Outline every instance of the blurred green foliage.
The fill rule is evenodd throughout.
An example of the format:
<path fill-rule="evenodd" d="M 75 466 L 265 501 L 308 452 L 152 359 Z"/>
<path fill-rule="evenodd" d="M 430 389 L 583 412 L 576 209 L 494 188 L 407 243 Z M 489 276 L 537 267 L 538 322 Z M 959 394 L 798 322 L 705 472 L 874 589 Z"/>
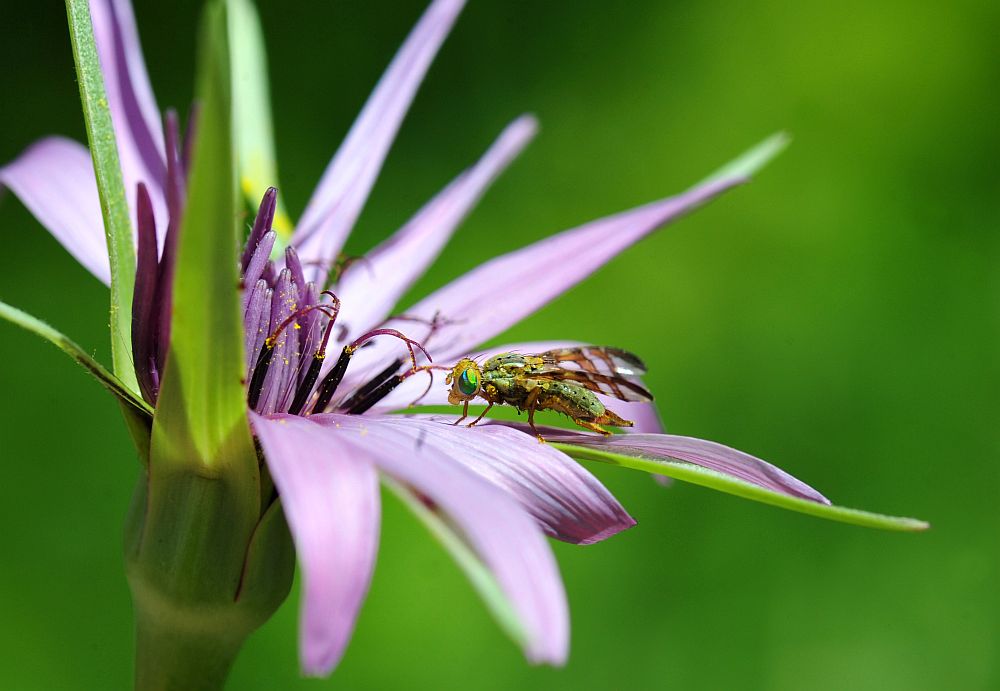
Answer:
<path fill-rule="evenodd" d="M 380 557 L 373 586 L 345 661 L 330 681 L 299 680 L 296 659 L 297 593 L 251 641 L 235 668 L 231 689 L 602 688 L 893 690 L 998 687 L 998 563 L 1000 272 L 998 4 L 985 2 L 642 2 L 472 0 L 423 87 L 349 248 L 361 252 L 396 228 L 426 199 L 479 154 L 506 122 L 525 110 L 539 114 L 543 134 L 487 197 L 413 295 L 423 294 L 489 257 L 591 218 L 679 191 L 777 128 L 794 133 L 794 145 L 754 182 L 632 249 L 580 286 L 505 335 L 502 340 L 565 338 L 620 345 L 643 355 L 670 431 L 726 442 L 775 462 L 846 505 L 927 518 L 935 527 L 923 535 L 886 534 L 820 521 L 681 484 L 665 490 L 642 475 L 593 467 L 638 519 L 640 526 L 596 547 L 556 545 L 573 613 L 573 649 L 566 669 L 531 668 L 501 634 L 440 547 L 387 495 Z M 0 527 L 0 687 L 19 690 L 124 688 L 131 682 L 132 622 L 121 557 L 121 528 L 138 465 L 112 399 L 53 348 L 4 324 L 0 341 Z M 388 3 L 260 3 L 268 42 L 284 200 L 297 212 L 382 69 L 424 6 L 423 0 Z M 45 133 L 84 137 L 62 3 L 19 3 L 0 30 L 2 161 Z M 9 195 L 0 206 L 4 251 L 0 298 L 47 319 L 108 362 L 107 291 L 68 256 Z M 185 108 L 190 98 L 197 2 L 136 2 L 141 33 L 160 105 Z"/>

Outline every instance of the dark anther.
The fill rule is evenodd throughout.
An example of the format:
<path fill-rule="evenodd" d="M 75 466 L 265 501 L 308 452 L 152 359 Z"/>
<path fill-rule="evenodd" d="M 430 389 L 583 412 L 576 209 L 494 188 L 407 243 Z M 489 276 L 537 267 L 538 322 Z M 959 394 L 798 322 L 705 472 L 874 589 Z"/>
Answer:
<path fill-rule="evenodd" d="M 407 337 L 395 329 L 382 329 L 373 330 L 361 336 L 351 343 L 345 346 L 337 362 L 334 367 L 323 380 L 317 399 L 311 410 L 313 414 L 323 412 L 332 399 L 345 374 L 350 359 L 357 350 L 376 336 L 385 335 L 392 336 L 403 341 L 407 347 L 412 368 L 408 374 L 420 371 L 416 364 L 415 348 L 419 349 L 422 354 L 430 361 L 430 356 L 421 344 Z M 371 395 L 377 395 L 385 386 L 394 380 L 390 380 L 378 386 Z M 402 380 L 402 378 L 380 394 L 379 398 L 383 397 Z M 356 405 L 363 406 L 368 399 L 364 399 Z"/>
<path fill-rule="evenodd" d="M 366 397 L 360 400 L 347 410 L 347 414 L 357 415 L 365 412 L 395 389 L 406 377 L 402 375 L 396 375 L 391 378 L 386 380 Z"/>
<path fill-rule="evenodd" d="M 274 345 L 271 339 L 266 339 L 264 344 L 261 350 L 254 368 L 249 387 L 247 400 L 248 406 L 251 410 L 255 410 L 259 401 L 265 379 L 271 362 L 273 358 L 274 349 Z"/>
<path fill-rule="evenodd" d="M 325 377 L 320 387 L 317 399 L 312 409 L 312 413 L 322 413 L 330 402 L 344 376 L 351 357 L 354 351 L 350 346 L 345 346 L 333 369 Z"/>
<path fill-rule="evenodd" d="M 292 415 L 298 415 L 307 401 L 320 372 L 322 365 L 325 360 L 324 356 L 317 354 L 313 358 L 305 377 L 297 389 L 292 402 L 289 408 L 288 413 Z"/>
<path fill-rule="evenodd" d="M 331 325 L 336 318 L 340 304 L 336 296 L 331 295 L 336 302 L 333 306 L 321 305 L 312 305 L 295 311 L 284 320 L 265 341 L 254 368 L 248 392 L 248 405 L 251 409 L 255 409 L 259 400 L 268 369 L 272 361 L 275 344 L 281 333 L 294 321 L 314 310 L 320 312 L 328 317 Z M 319 368 L 322 363 L 316 364 L 315 359 L 322 360 L 325 352 L 326 343 L 329 337 L 330 328 L 328 324 L 322 344 L 316 355 L 307 375 L 312 372 L 314 366 L 316 371 L 309 385 L 310 389 L 318 374 Z M 302 396 L 308 397 L 309 389 Z M 295 400 L 300 396 L 297 390 Z M 346 361 L 343 366 L 346 370 Z"/>
<path fill-rule="evenodd" d="M 340 307 L 340 301 L 333 293 L 325 292 L 335 301 L 333 313 L 323 311 L 329 318 L 321 343 L 315 354 L 304 379 L 298 387 L 288 412 L 293 415 L 298 415 L 308 400 L 325 360 L 326 347 Z"/>
<path fill-rule="evenodd" d="M 405 361 L 401 358 L 392 362 L 383 370 L 362 386 L 343 403 L 341 407 L 349 409 L 365 398 L 381 385 L 389 378 L 393 376 Z"/>

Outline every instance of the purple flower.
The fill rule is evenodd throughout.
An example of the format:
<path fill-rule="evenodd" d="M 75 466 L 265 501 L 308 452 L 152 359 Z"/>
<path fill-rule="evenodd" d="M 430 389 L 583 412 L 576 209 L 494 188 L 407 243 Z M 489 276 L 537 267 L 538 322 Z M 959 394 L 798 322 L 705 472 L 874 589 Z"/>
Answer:
<path fill-rule="evenodd" d="M 528 115 L 512 121 L 486 153 L 425 205 L 396 234 L 355 263 L 338 263 L 343 243 L 359 215 L 417 87 L 463 6 L 462 0 L 434 0 L 396 56 L 326 170 L 292 234 L 273 187 L 264 192 L 240 262 L 248 416 L 274 488 L 261 479 L 262 516 L 281 503 L 303 573 L 300 656 L 306 674 L 323 675 L 335 668 L 350 638 L 374 568 L 380 521 L 379 479 L 402 498 L 451 551 L 506 630 L 520 642 L 531 661 L 561 664 L 569 652 L 566 596 L 546 536 L 576 544 L 594 544 L 636 524 L 622 506 L 573 456 L 617 463 L 685 479 L 795 509 L 865 523 L 867 514 L 838 515 L 820 493 L 764 461 L 713 442 L 663 434 L 654 409 L 643 403 L 614 404 L 625 417 L 636 421 L 635 432 L 609 437 L 550 429 L 543 445 L 518 424 L 487 421 L 473 428 L 452 426 L 453 417 L 393 413 L 407 410 L 428 385 L 425 376 L 410 376 L 428 349 L 437 362 L 453 363 L 561 294 L 636 241 L 741 182 L 746 168 L 718 176 L 683 193 L 568 230 L 484 264 L 393 317 L 394 305 L 434 259 L 486 189 L 536 133 L 536 122 Z M 115 391 L 141 411 L 156 409 L 171 344 L 173 279 L 194 134 L 182 135 L 176 116 L 168 113 L 163 128 L 144 66 L 132 10 L 127 0 L 95 0 L 90 8 L 132 217 L 136 219 L 137 268 L 132 316 L 132 351 L 142 403 L 134 393 Z M 101 281 L 111 282 L 96 182 L 86 147 L 54 136 L 37 143 L 0 171 L 0 178 L 71 253 Z M 254 161 L 241 160 L 244 190 L 258 194 L 277 181 L 253 179 Z M 510 344 L 496 351 L 541 351 L 556 344 Z M 424 403 L 445 404 L 443 386 L 428 391 Z M 3 316 L 25 325 L 29 319 L 4 306 Z"/>

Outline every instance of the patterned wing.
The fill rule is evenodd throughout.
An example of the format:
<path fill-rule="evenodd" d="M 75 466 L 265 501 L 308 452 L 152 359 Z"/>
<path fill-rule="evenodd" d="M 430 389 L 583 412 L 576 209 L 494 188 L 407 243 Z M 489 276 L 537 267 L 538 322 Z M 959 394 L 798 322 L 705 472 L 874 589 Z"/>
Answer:
<path fill-rule="evenodd" d="M 641 383 L 638 377 L 647 371 L 641 359 L 629 352 L 618 348 L 594 346 L 581 346 L 547 351 L 534 358 L 527 358 L 529 365 L 525 372 L 527 376 L 578 382 L 587 389 L 627 401 L 653 401 L 653 396 Z"/>

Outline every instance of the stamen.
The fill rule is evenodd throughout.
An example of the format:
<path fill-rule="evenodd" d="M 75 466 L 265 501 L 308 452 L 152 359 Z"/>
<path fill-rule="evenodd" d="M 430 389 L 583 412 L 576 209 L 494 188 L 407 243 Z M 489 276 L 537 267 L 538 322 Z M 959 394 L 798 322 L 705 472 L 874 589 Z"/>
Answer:
<path fill-rule="evenodd" d="M 249 299 L 244 314 L 245 347 L 248 367 L 257 350 L 258 344 L 258 335 L 262 330 L 266 330 L 266 326 L 261 327 L 261 319 L 264 313 L 268 288 L 264 280 L 259 280 L 250 292 Z"/>
<path fill-rule="evenodd" d="M 364 413 L 380 400 L 384 398 L 401 383 L 406 378 L 402 375 L 397 375 L 385 381 L 367 397 L 363 399 L 347 410 L 347 414 L 355 415 Z"/>
<path fill-rule="evenodd" d="M 296 252 L 292 246 L 288 246 L 285 251 L 285 265 L 292 273 L 292 280 L 300 290 L 306 286 L 306 282 L 303 270 L 302 265 Z"/>
<path fill-rule="evenodd" d="M 430 319 L 404 314 L 394 316 L 387 319 L 385 323 L 395 320 L 415 322 L 427 325 L 429 329 L 427 334 L 424 338 L 422 342 L 427 343 L 441 327 L 448 326 L 461 323 L 466 320 L 443 318 L 439 309 Z"/>
<path fill-rule="evenodd" d="M 172 307 L 173 283 L 181 218 L 184 211 L 186 192 L 186 179 L 178 158 L 179 125 L 175 111 L 168 111 L 165 116 L 164 131 L 166 162 L 166 177 L 165 181 L 168 221 L 158 268 L 154 312 L 157 316 L 155 358 L 158 370 L 162 372 L 165 366 L 169 348 L 172 323 Z"/>
<path fill-rule="evenodd" d="M 397 338 L 403 341 L 406 345 L 409 352 L 411 362 L 413 370 L 417 369 L 415 353 L 413 347 L 415 346 L 421 351 L 428 361 L 433 362 L 432 358 L 420 343 L 414 340 L 409 338 L 397 330 L 384 328 L 379 328 L 365 334 L 356 339 L 356 340 L 344 348 L 345 350 L 350 349 L 352 354 L 356 350 L 375 337 L 381 335 L 389 335 Z"/>
<path fill-rule="evenodd" d="M 251 261 L 255 254 L 257 249 L 265 234 L 271 230 L 276 207 L 277 190 L 270 186 L 263 196 L 253 225 L 246 242 L 241 260 L 242 271 L 246 274 Z"/>
<path fill-rule="evenodd" d="M 351 357 L 354 352 L 346 345 L 334 366 L 322 381 L 317 398 L 311 410 L 311 414 L 323 413 L 330 402 L 344 376 Z"/>
<path fill-rule="evenodd" d="M 314 310 L 320 311 L 328 316 L 332 323 L 336 318 L 336 312 L 328 305 L 311 305 L 295 312 L 286 318 L 265 340 L 255 364 L 248 389 L 248 395 L 247 399 L 248 405 L 251 409 L 256 409 L 259 401 L 273 356 L 277 340 L 283 331 L 296 319 Z M 339 300 L 336 306 L 339 310 Z"/>
<path fill-rule="evenodd" d="M 278 234 L 273 231 L 269 231 L 262 236 L 260 241 L 255 247 L 243 276 L 243 286 L 254 285 L 260 279 L 264 278 L 269 287 L 272 283 L 263 276 L 265 268 L 269 261 L 269 257 Z M 248 300 L 248 295 L 244 291 L 244 309 Z"/>
<path fill-rule="evenodd" d="M 155 332 L 157 319 L 154 314 L 157 271 L 157 246 L 155 220 L 151 200 L 144 182 L 139 182 L 137 192 L 137 268 L 135 276 L 131 334 L 133 358 L 138 382 L 144 399 L 155 406 L 158 391 L 154 382 L 156 366 L 154 353 L 156 342 Z"/>
<path fill-rule="evenodd" d="M 264 266 L 261 276 L 265 280 L 271 285 L 275 283 L 277 271 L 274 261 L 267 261 Z"/>
<path fill-rule="evenodd" d="M 328 295 L 334 301 L 332 306 L 322 305 L 312 306 L 324 314 L 329 318 L 320 344 L 304 377 L 296 389 L 294 397 L 288 409 L 289 414 L 298 415 L 301 411 L 308 399 L 321 370 L 326 354 L 326 350 L 333 327 L 340 310 L 340 299 L 330 291 L 323 291 L 322 295 Z"/>
<path fill-rule="evenodd" d="M 395 360 L 361 387 L 353 394 L 341 404 L 341 408 L 350 408 L 364 398 L 381 385 L 390 377 L 394 375 L 403 363 L 404 359 L 400 358 Z"/>
<path fill-rule="evenodd" d="M 365 397 L 356 402 L 347 410 L 347 414 L 360 414 L 365 412 L 375 405 L 379 401 L 383 399 L 404 381 L 411 376 L 420 372 L 435 370 L 451 370 L 447 367 L 438 365 L 424 365 L 410 370 L 402 374 L 394 376 L 385 380 Z"/>
<path fill-rule="evenodd" d="M 393 329 L 377 329 L 361 336 L 352 343 L 345 346 L 336 364 L 323 380 L 318 397 L 311 411 L 313 414 L 324 412 L 340 384 L 345 373 L 350 360 L 354 353 L 367 342 L 379 335 L 389 335 L 403 340 L 409 351 L 412 372 L 418 371 L 415 354 L 413 347 L 417 347 L 429 361 L 433 360 L 421 344 Z"/>

